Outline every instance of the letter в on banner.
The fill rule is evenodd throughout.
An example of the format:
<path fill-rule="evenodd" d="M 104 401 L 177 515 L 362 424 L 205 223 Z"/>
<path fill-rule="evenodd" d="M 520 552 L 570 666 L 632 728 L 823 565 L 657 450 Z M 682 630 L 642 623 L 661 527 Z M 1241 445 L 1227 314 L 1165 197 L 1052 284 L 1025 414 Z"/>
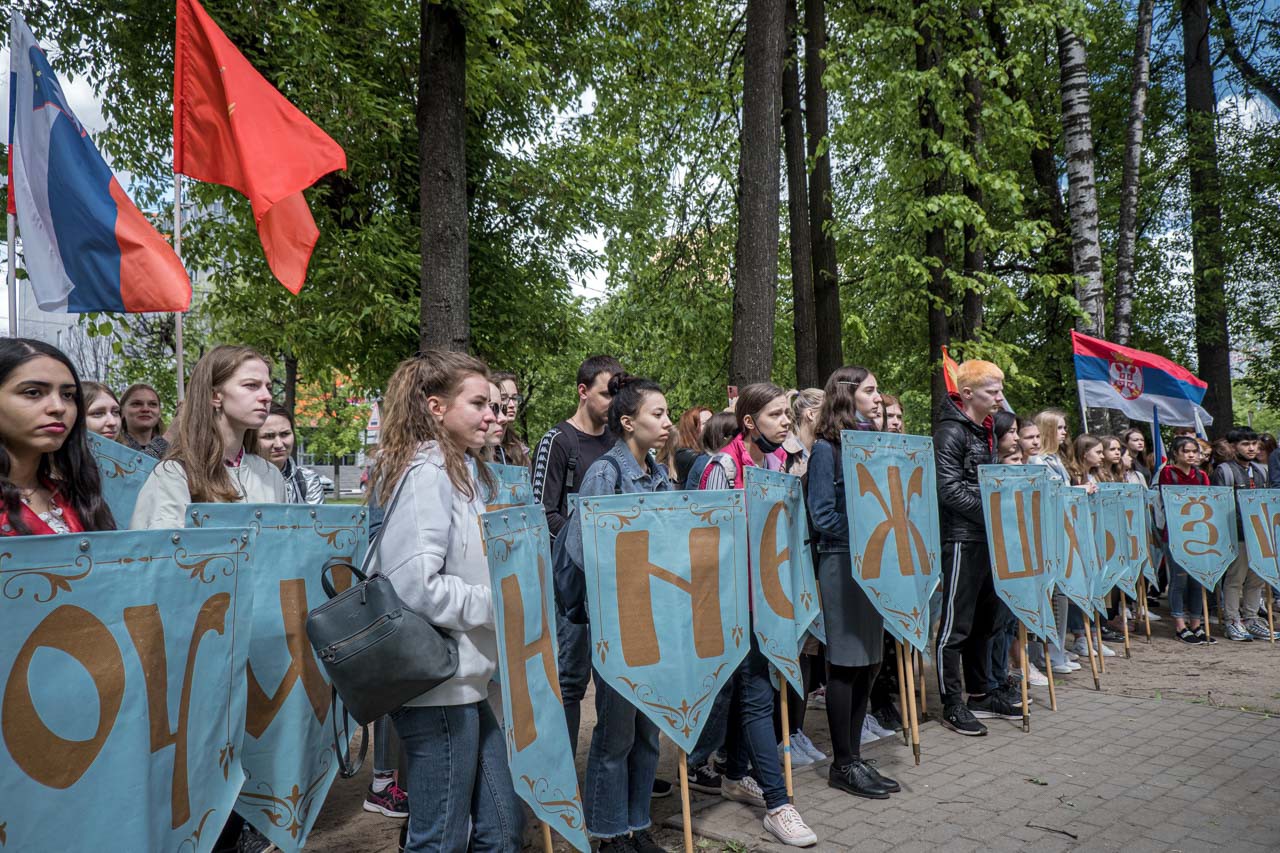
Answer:
<path fill-rule="evenodd" d="M 1236 501 L 1233 488 L 1213 486 L 1162 486 L 1160 490 L 1165 512 L 1171 557 L 1208 591 L 1214 589 L 1237 555 Z"/>
<path fill-rule="evenodd" d="M 554 593 L 551 577 L 550 537 L 544 512 L 538 507 L 513 506 L 481 515 L 491 581 L 499 661 L 498 680 L 501 687 L 502 719 L 509 769 L 516 791 L 540 820 L 557 831 L 580 852 L 590 853 L 584 813 L 559 685 Z"/>
<path fill-rule="evenodd" d="M 151 472 L 158 465 L 158 460 L 109 439 L 90 433 L 88 436 L 91 452 L 100 472 L 102 493 L 118 525 L 127 525 L 132 516 L 139 492 Z"/>
<path fill-rule="evenodd" d="M 1055 571 L 1052 562 L 1056 557 L 1049 543 L 1057 520 L 1049 499 L 1050 474 L 1043 465 L 981 465 L 978 473 L 995 589 L 1021 623 L 1033 634 L 1043 640 L 1057 634 L 1052 611 L 1048 605 Z"/>
<path fill-rule="evenodd" d="M 650 719 L 685 753 L 693 750 L 715 697 L 749 649 L 748 540 L 743 490 L 641 493 L 580 498 L 577 509 L 582 515 L 583 558 L 594 666 L 604 680 Z"/>
<path fill-rule="evenodd" d="M 0 586 L 5 602 L 0 628 L 0 734 L 0 826 L 4 827 L 5 850 L 102 849 L 104 827 L 109 827 L 112 850 L 208 850 L 233 808 L 244 778 L 240 760 L 245 718 L 245 673 L 254 591 L 244 578 L 257 568 L 252 531 L 244 527 L 206 530 L 152 530 L 6 538 L 0 562 Z"/>
<path fill-rule="evenodd" d="M 362 506 L 286 504 L 211 503 L 188 506 L 186 524 L 198 528 L 248 527 L 255 531 L 255 566 L 249 578 L 255 594 L 247 673 L 246 737 L 240 756 L 247 777 L 237 802 L 237 811 L 284 853 L 302 850 L 338 771 L 331 714 L 333 692 L 304 629 L 308 613 L 328 600 L 321 583 L 321 571 L 328 571 L 338 592 L 350 587 L 354 577 L 342 564 L 360 565 L 368 545 L 367 510 Z"/>
<path fill-rule="evenodd" d="M 761 651 L 801 696 L 805 691 L 799 660 L 799 651 L 819 609 L 816 578 L 808 542 L 807 516 L 799 476 L 749 466 L 744 473 L 751 582 L 752 624 Z"/>
<path fill-rule="evenodd" d="M 926 655 L 930 623 L 929 600 L 941 577 L 939 569 L 940 545 L 936 478 L 932 439 L 928 437 L 845 430 L 841 434 L 841 461 L 850 538 L 850 554 L 854 578 L 883 617 L 885 630 Z"/>
<path fill-rule="evenodd" d="M 1237 494 L 1238 508 L 1243 522 L 1244 534 L 1250 569 L 1274 589 L 1280 591 L 1280 489 L 1262 489 L 1258 490 L 1239 490 Z"/>
<path fill-rule="evenodd" d="M 1057 562 L 1060 569 L 1055 581 L 1058 589 L 1087 614 L 1095 612 L 1095 601 L 1092 595 L 1094 579 L 1101 570 L 1095 541 L 1093 511 L 1084 489 L 1070 486 L 1052 479 L 1048 487 L 1060 510 L 1059 534 L 1055 539 L 1055 545 L 1060 549 Z"/>

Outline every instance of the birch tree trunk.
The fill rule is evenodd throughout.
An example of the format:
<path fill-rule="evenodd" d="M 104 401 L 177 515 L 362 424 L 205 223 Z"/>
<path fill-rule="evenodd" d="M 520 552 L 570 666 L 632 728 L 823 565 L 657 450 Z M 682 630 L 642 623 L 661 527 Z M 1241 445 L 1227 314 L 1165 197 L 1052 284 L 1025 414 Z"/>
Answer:
<path fill-rule="evenodd" d="M 1153 0 L 1139 0 L 1130 105 L 1122 171 L 1121 199 L 1114 293 L 1115 305 L 1113 324 L 1115 342 L 1128 346 L 1131 337 L 1134 264 L 1140 172 L 1142 158 L 1145 109 L 1150 77 L 1150 46 L 1152 31 Z"/>
<path fill-rule="evenodd" d="M 790 264 L 792 281 L 793 327 L 797 388 L 820 387 L 817 350 L 812 240 L 808 215 L 808 172 L 806 164 L 805 141 L 797 46 L 798 17 L 795 0 L 786 0 L 785 36 L 786 40 L 786 58 L 783 73 L 783 111 L 782 118 L 788 191 L 788 209 Z"/>

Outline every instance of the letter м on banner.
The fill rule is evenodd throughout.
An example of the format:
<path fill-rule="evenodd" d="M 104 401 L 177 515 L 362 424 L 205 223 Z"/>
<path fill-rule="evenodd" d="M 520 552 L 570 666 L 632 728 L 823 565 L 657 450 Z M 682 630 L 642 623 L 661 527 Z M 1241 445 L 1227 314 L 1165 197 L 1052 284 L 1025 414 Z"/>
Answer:
<path fill-rule="evenodd" d="M 536 815 L 583 853 L 589 853 L 590 845 L 585 829 L 585 819 L 559 686 L 554 598 L 551 576 L 550 537 L 542 508 L 515 506 L 481 515 L 490 574 L 497 636 L 503 724 L 510 771 L 515 789 Z"/>
<path fill-rule="evenodd" d="M 606 682 L 647 716 L 686 753 L 692 751 L 714 698 L 746 654 L 749 644 L 747 529 L 743 491 L 715 491 L 640 493 L 580 498 L 577 510 L 582 513 L 583 558 L 594 665 Z"/>
<path fill-rule="evenodd" d="M 302 850 L 337 773 L 333 727 L 329 719 L 333 692 L 305 632 L 307 613 L 328 600 L 321 583 L 321 572 L 329 571 L 336 590 L 349 588 L 353 575 L 341 565 L 360 565 L 367 547 L 367 508 L 339 505 L 211 503 L 190 505 L 186 514 L 187 525 L 203 528 L 245 526 L 255 530 L 255 570 L 247 579 L 253 586 L 255 603 L 247 671 L 248 697 L 245 740 L 241 758 L 247 776 L 236 809 L 284 853 Z"/>
<path fill-rule="evenodd" d="M 119 528 L 129 525 L 138 496 L 144 483 L 159 460 L 91 432 L 88 436 L 91 452 L 100 472 L 102 493 Z"/>
<path fill-rule="evenodd" d="M 1237 495 L 1238 507 L 1243 523 L 1244 534 L 1250 569 L 1274 589 L 1280 590 L 1280 489 L 1262 489 L 1258 490 L 1238 490 Z"/>
<path fill-rule="evenodd" d="M 1054 576 L 1052 548 L 1048 545 L 1056 519 L 1048 496 L 1050 476 L 1044 465 L 981 465 L 978 473 L 995 589 L 1017 618 L 1036 636 L 1044 639 L 1055 632 L 1051 608 L 1047 606 Z"/>
<path fill-rule="evenodd" d="M 1161 486 L 1161 495 L 1165 511 L 1170 556 L 1204 587 L 1214 589 L 1237 555 L 1236 518 L 1236 504 L 1234 488 L 1211 486 Z"/>
<path fill-rule="evenodd" d="M 752 624 L 760 650 L 800 694 L 805 692 L 799 661 L 799 651 L 819 609 L 815 574 L 808 542 L 808 523 L 799 476 L 749 466 L 744 473 L 753 605 Z"/>
<path fill-rule="evenodd" d="M 938 570 L 940 553 L 936 475 L 932 440 L 928 437 L 845 430 L 841 434 L 841 462 L 850 535 L 850 554 L 854 578 L 884 619 L 885 629 L 898 639 L 925 653 L 930 625 L 929 600 L 941 577 Z"/>

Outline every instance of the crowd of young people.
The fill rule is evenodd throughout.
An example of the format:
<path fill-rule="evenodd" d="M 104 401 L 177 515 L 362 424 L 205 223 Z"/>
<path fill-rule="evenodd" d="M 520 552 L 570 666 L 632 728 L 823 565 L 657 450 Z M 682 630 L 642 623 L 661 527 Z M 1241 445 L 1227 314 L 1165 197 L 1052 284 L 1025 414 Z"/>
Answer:
<path fill-rule="evenodd" d="M 387 383 L 369 499 L 381 516 L 373 560 L 405 602 L 458 639 L 459 665 L 455 677 L 396 710 L 377 740 L 397 735 L 405 774 L 396 785 L 392 757 L 380 758 L 365 808 L 407 819 L 408 850 L 518 850 L 524 818 L 508 773 L 501 730 L 489 703 L 497 658 L 493 600 L 477 522 L 494 477 L 483 461 L 530 466 L 535 499 L 543 505 L 554 543 L 561 689 L 575 753 L 584 698 L 593 675 L 585 606 L 569 592 L 583 561 L 580 522 L 570 496 L 691 489 L 741 489 L 749 466 L 791 472 L 803 481 L 827 640 L 803 648 L 804 694 L 780 695 L 772 686 L 767 661 L 754 643 L 711 709 L 700 742 L 688 758 L 691 786 L 759 808 L 764 828 L 786 845 L 811 846 L 818 840 L 787 794 L 783 778 L 779 703 L 788 701 L 792 760 L 804 764 L 827 759 L 802 729 L 810 697 L 823 696 L 831 739 L 830 786 L 855 796 L 884 800 L 902 789 L 860 754 L 863 742 L 889 732 L 901 714 L 893 709 L 882 619 L 852 577 L 840 444 L 843 430 L 904 431 L 904 410 L 865 367 L 843 366 L 820 388 L 792 392 L 767 382 L 745 386 L 726 412 L 695 406 L 674 419 L 660 385 L 628 374 L 608 355 L 587 359 L 577 372 L 577 411 L 543 435 L 531 454 L 513 427 L 522 401 L 517 378 L 463 354 L 428 351 L 402 361 Z M 270 366 L 258 352 L 239 346 L 215 346 L 194 366 L 184 407 L 166 429 L 155 389 L 134 384 L 119 399 L 101 383 L 82 383 L 72 362 L 56 348 L 30 339 L 0 339 L 0 534 L 29 535 L 116 529 L 88 443 L 89 431 L 161 459 L 141 490 L 130 525 L 134 529 L 180 527 L 192 501 L 321 503 L 325 492 L 316 473 L 296 465 L 293 417 L 272 400 Z M 1023 419 L 1005 410 L 1001 369 L 986 361 L 961 364 L 955 393 L 944 402 L 934 434 L 942 545 L 942 584 L 936 607 L 936 657 L 944 726 L 965 736 L 986 734 L 983 718 L 1021 719 L 1012 617 L 994 592 L 977 476 L 980 464 L 1041 464 L 1062 481 L 1092 492 L 1101 483 L 1222 485 L 1242 489 L 1280 487 L 1280 452 L 1250 429 L 1234 428 L 1216 447 L 1187 434 L 1174 437 L 1168 462 L 1156 470 L 1142 431 L 1070 438 L 1064 412 L 1049 408 Z M 605 852 L 661 851 L 651 832 L 650 799 L 671 793 L 671 783 L 657 778 L 659 742 L 657 727 L 595 673 L 595 711 L 582 789 L 588 830 Z M 1242 558 L 1228 570 L 1215 601 L 1229 640 L 1271 638 L 1259 616 L 1267 589 Z M 1194 603 L 1200 590 L 1166 551 L 1160 567 L 1177 636 L 1184 643 L 1208 642 Z M 1069 646 L 1065 635 L 1083 624 L 1063 597 L 1054 596 L 1060 631 L 1047 660 L 1030 661 L 1031 684 L 1045 683 L 1037 664 L 1063 676 L 1077 670 L 1083 636 Z M 252 834 L 233 817 L 215 849 L 252 849 Z M 1116 603 L 1116 620 L 1130 616 L 1122 597 Z"/>

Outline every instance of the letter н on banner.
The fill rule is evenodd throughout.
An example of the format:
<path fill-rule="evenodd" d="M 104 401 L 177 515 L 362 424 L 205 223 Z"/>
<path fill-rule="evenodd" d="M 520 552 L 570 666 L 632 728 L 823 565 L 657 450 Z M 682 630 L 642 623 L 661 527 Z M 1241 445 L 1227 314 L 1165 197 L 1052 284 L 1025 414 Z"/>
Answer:
<path fill-rule="evenodd" d="M 542 508 L 515 506 L 481 515 L 492 588 L 499 662 L 503 728 L 507 747 L 508 765 L 516 792 L 542 820 L 583 853 L 591 851 L 559 684 L 554 592 L 551 577 L 550 536 Z"/>
<path fill-rule="evenodd" d="M 138 496 L 144 483 L 157 464 L 158 460 L 109 439 L 90 433 L 88 437 L 92 454 L 100 472 L 102 493 L 119 527 L 126 527 L 131 519 Z"/>
<path fill-rule="evenodd" d="M 715 697 L 749 650 L 748 540 L 743 490 L 716 491 L 641 493 L 579 498 L 578 511 L 582 513 L 583 560 L 594 666 L 605 681 L 649 718 L 685 753 L 692 751 Z"/>
<path fill-rule="evenodd" d="M 1238 490 L 1237 495 L 1238 507 L 1243 524 L 1244 534 L 1250 569 L 1274 589 L 1280 590 L 1280 489 L 1262 489 L 1258 490 Z"/>
<path fill-rule="evenodd" d="M 1049 600 L 1052 592 L 1055 554 L 1049 543 L 1057 520 L 1049 498 L 1050 473 L 1043 465 L 981 465 L 978 472 L 995 591 L 1031 633 L 1044 640 L 1056 634 L 1056 629 Z"/>
<path fill-rule="evenodd" d="M 749 466 L 744 473 L 751 581 L 752 625 L 761 652 L 802 696 L 805 691 L 799 661 L 799 651 L 819 609 L 816 578 L 808 541 L 809 535 L 806 511 L 799 476 Z"/>
<path fill-rule="evenodd" d="M 0 592 L 5 602 L 0 627 L 0 821 L 6 850 L 210 850 L 234 806 L 244 778 L 240 760 L 245 726 L 245 674 L 254 591 L 247 579 L 258 568 L 252 532 L 244 527 L 208 530 L 151 530 L 5 538 L 0 556 Z"/>
<path fill-rule="evenodd" d="M 941 578 L 939 569 L 940 547 L 936 475 L 932 440 L 928 437 L 845 430 L 841 434 L 841 463 L 850 536 L 849 540 L 853 577 L 884 619 L 885 629 L 898 639 L 926 654 L 930 622 L 929 601 Z"/>
<path fill-rule="evenodd" d="M 1206 589 L 1214 589 L 1237 555 L 1236 499 L 1233 488 L 1213 486 L 1161 486 L 1160 490 L 1165 512 L 1170 556 Z"/>
<path fill-rule="evenodd" d="M 240 756 L 246 776 L 236 810 L 285 853 L 294 853 L 303 847 L 338 771 L 331 720 L 333 691 L 305 632 L 307 613 L 328 600 L 320 581 L 326 570 L 338 592 L 350 587 L 354 578 L 345 565 L 359 566 L 368 544 L 367 509 L 361 506 L 286 504 L 211 503 L 188 506 L 186 524 L 198 528 L 249 527 L 256 533 L 254 570 L 245 580 L 253 585 L 254 603 L 247 672 L 248 695 L 245 742 Z"/>

